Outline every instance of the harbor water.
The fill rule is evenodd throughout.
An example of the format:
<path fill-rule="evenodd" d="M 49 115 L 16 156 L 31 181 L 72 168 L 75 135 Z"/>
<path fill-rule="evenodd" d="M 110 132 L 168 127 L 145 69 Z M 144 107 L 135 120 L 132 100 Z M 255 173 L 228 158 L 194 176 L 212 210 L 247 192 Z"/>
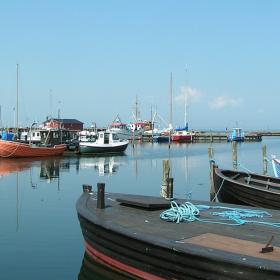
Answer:
<path fill-rule="evenodd" d="M 163 170 L 163 160 L 169 159 L 171 163 L 171 175 L 174 179 L 174 196 L 180 198 L 210 201 L 210 183 L 208 150 L 211 146 L 214 150 L 214 161 L 222 168 L 232 169 L 232 150 L 231 143 L 215 143 L 172 144 L 169 150 L 168 144 L 150 143 L 136 144 L 134 147 L 130 144 L 124 155 L 101 157 L 68 155 L 60 157 L 37 159 L 0 159 L 0 219 L 1 223 L 0 236 L 0 279 L 53 279 L 110 279 L 108 270 L 88 268 L 86 259 L 83 239 L 76 212 L 75 204 L 82 191 L 82 184 L 92 185 L 95 191 L 97 182 L 105 183 L 107 192 L 111 192 L 159 196 L 161 190 Z M 262 142 L 246 142 L 238 144 L 238 169 L 262 173 L 263 168 L 262 145 L 266 144 L 268 160 L 272 154 L 280 157 L 280 137 L 264 137 Z M 269 161 L 268 166 L 268 173 L 272 176 L 272 168 Z M 98 264 L 92 264 L 93 268 L 99 268 Z"/>

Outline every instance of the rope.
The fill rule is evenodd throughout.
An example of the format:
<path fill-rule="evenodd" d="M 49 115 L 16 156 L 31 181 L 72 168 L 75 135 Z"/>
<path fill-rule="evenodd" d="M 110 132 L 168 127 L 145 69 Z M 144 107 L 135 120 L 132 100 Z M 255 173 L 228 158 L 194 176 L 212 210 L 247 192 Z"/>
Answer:
<path fill-rule="evenodd" d="M 214 197 L 211 201 L 211 202 L 216 201 L 216 200 L 221 189 L 225 180 L 225 178 L 223 178 L 222 182 L 219 188 Z"/>
<path fill-rule="evenodd" d="M 190 202 L 186 202 L 180 206 L 174 201 L 172 201 L 170 209 L 164 211 L 160 214 L 160 218 L 165 221 L 178 223 L 183 222 L 190 222 L 197 221 L 207 223 L 226 225 L 234 226 L 238 226 L 246 224 L 256 224 L 270 226 L 280 228 L 280 222 L 276 223 L 264 221 L 259 221 L 255 219 L 263 219 L 273 217 L 270 213 L 266 211 L 249 209 L 235 208 L 219 206 L 199 205 L 195 205 Z M 200 218 L 200 211 L 205 211 L 211 209 L 223 210 L 218 212 L 210 212 L 211 215 L 216 218 Z"/>
<path fill-rule="evenodd" d="M 2 159 L 3 158 L 7 158 L 12 156 L 18 149 L 20 145 L 20 143 L 18 143 L 18 144 L 13 152 L 12 151 L 9 155 L 5 155 L 7 156 L 1 154 Z"/>

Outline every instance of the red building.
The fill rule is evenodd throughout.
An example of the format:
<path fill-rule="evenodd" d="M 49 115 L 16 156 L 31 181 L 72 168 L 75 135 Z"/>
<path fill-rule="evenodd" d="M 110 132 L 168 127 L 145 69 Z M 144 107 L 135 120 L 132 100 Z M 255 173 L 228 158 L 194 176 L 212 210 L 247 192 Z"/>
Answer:
<path fill-rule="evenodd" d="M 42 124 L 44 124 L 44 128 L 60 129 L 64 129 L 72 131 L 82 131 L 83 129 L 83 122 L 81 122 L 75 119 L 57 119 L 51 118 L 53 119 L 48 119 Z"/>

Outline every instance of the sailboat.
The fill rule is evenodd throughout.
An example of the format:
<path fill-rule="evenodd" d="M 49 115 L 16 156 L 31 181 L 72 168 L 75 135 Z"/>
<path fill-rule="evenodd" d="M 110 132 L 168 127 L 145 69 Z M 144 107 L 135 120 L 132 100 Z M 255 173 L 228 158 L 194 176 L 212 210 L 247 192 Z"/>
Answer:
<path fill-rule="evenodd" d="M 0 139 L 0 158 L 17 158 L 34 157 L 55 156 L 62 155 L 65 150 L 67 146 L 65 144 L 61 144 L 52 146 L 40 146 L 29 143 L 29 144 L 22 143 L 14 140 L 14 134 L 7 134 L 8 137 Z M 17 112 L 16 121 L 17 119 L 16 128 L 16 136 L 18 136 L 18 76 L 19 66 L 17 63 L 17 109 L 16 114 Z"/>
<path fill-rule="evenodd" d="M 174 130 L 174 131 L 171 138 L 173 142 L 192 142 L 193 133 L 188 130 L 187 113 L 187 91 L 185 94 L 185 112 L 184 121 L 185 125 L 184 127 L 180 127 Z"/>

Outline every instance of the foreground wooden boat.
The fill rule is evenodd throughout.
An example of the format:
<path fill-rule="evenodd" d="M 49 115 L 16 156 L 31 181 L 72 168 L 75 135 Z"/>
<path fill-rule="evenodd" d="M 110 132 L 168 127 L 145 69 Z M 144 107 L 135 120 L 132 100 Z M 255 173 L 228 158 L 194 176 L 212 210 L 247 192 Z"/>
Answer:
<path fill-rule="evenodd" d="M 217 194 L 218 200 L 222 202 L 239 204 L 255 206 L 268 208 L 275 209 L 280 209 L 280 178 L 271 177 L 257 174 L 238 171 L 232 170 L 226 170 L 220 169 L 214 165 L 213 176 L 213 180 L 215 191 L 218 195 Z"/>
<path fill-rule="evenodd" d="M 105 209 L 100 209 L 100 200 L 96 199 L 96 193 L 84 193 L 78 200 L 76 206 L 82 231 L 85 241 L 86 253 L 94 261 L 98 262 L 134 279 L 258 279 L 280 279 L 280 239 L 273 241 L 274 251 L 267 253 L 259 253 L 272 236 L 279 236 L 280 228 L 258 225 L 248 224 L 240 226 L 233 226 L 218 224 L 210 224 L 197 221 L 193 222 L 173 223 L 164 221 L 159 218 L 163 208 L 169 208 L 170 204 L 166 199 L 132 195 L 110 194 L 105 194 Z M 270 222 L 280 221 L 280 211 L 270 210 L 271 215 Z M 204 216 L 210 218 L 212 210 L 205 210 L 200 217 Z M 226 205 L 224 204 L 214 204 L 208 203 L 208 205 Z M 178 203 L 183 202 L 177 199 Z"/>
<path fill-rule="evenodd" d="M 56 145 L 51 147 L 32 145 L 34 144 L 27 144 L 19 142 L 13 141 L 0 140 L 0 157 L 5 158 L 16 158 L 35 157 L 56 156 L 62 155 L 63 153 L 66 149 L 66 145 L 64 144 Z"/>

